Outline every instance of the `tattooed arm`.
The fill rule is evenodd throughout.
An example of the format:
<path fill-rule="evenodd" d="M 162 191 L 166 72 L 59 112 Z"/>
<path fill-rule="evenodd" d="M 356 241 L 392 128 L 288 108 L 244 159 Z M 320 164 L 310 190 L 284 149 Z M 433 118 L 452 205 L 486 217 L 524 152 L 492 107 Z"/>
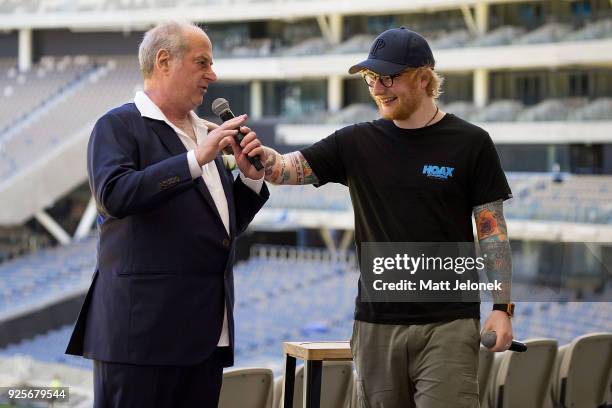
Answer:
<path fill-rule="evenodd" d="M 486 259 L 485 264 L 487 276 L 490 282 L 496 281 L 501 282 L 502 291 L 493 291 L 493 303 L 511 303 L 511 279 L 512 269 L 510 245 L 507 235 L 507 228 L 503 213 L 503 200 L 493 202 L 479 206 L 473 208 L 479 243 L 482 254 Z M 507 349 L 513 338 L 511 321 L 504 311 L 492 311 L 483 328 L 484 332 L 495 331 L 497 335 L 497 343 L 489 350 L 496 351 L 503 351 Z"/>
<path fill-rule="evenodd" d="M 485 263 L 487 276 L 490 282 L 497 281 L 502 283 L 502 291 L 493 291 L 493 297 L 494 303 L 511 303 L 511 279 L 512 269 L 510 245 L 507 235 L 507 228 L 503 213 L 503 200 L 493 202 L 473 208 L 476 223 L 477 233 L 482 254 L 487 258 Z"/>
<path fill-rule="evenodd" d="M 267 159 L 264 164 L 265 170 L 265 180 L 274 184 L 291 184 L 295 185 L 308 184 L 314 184 L 318 182 L 318 178 L 313 172 L 310 166 L 301 153 L 297 151 L 282 155 L 270 148 L 264 147 Z"/>

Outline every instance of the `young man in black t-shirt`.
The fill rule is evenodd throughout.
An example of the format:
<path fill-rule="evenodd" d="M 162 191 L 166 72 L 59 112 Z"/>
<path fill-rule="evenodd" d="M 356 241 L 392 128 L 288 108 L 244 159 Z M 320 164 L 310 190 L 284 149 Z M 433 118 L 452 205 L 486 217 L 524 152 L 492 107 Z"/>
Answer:
<path fill-rule="evenodd" d="M 511 193 L 493 144 L 487 132 L 451 114 L 440 111 L 436 103 L 441 81 L 434 69 L 434 59 L 426 40 L 418 34 L 402 27 L 384 32 L 374 41 L 367 59 L 350 68 L 349 72 L 362 74 L 383 119 L 347 126 L 304 150 L 282 155 L 266 147 L 266 180 L 276 184 L 322 184 L 333 182 L 348 185 L 354 209 L 356 250 L 361 254 L 361 244 L 367 242 L 474 242 L 471 215 L 475 218 L 480 247 L 487 260 L 486 267 L 489 280 L 501 281 L 503 290 L 493 294 L 495 305 L 482 330 L 497 332 L 497 342 L 490 350 L 501 351 L 508 349 L 512 339 L 510 291 L 511 259 L 502 203 Z M 431 303 L 365 302 L 361 288 L 356 302 L 355 321 L 351 343 L 357 374 L 357 394 L 362 407 L 478 407 L 477 373 L 480 324 L 479 302 L 437 302 Z"/>

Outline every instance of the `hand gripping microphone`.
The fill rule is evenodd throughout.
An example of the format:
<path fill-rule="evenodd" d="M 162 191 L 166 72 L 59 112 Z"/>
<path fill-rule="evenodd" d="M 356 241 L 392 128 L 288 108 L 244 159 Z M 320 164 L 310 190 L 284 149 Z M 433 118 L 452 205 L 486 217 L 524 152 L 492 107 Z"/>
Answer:
<path fill-rule="evenodd" d="M 496 331 L 489 331 L 491 332 L 486 332 L 482 334 L 481 338 L 481 342 L 485 347 L 489 348 L 493 347 L 496 343 Z M 523 352 L 527 351 L 527 346 L 523 343 L 513 340 L 508 350 L 518 352 Z"/>
<path fill-rule="evenodd" d="M 227 100 L 223 98 L 216 98 L 212 103 L 212 109 L 213 113 L 217 115 L 224 122 L 231 119 L 235 117 L 233 113 L 230 109 L 229 104 Z M 258 170 L 262 170 L 263 166 L 259 157 L 259 156 L 252 157 L 248 156 L 247 157 L 250 163 Z M 235 138 L 237 144 L 240 144 L 245 135 L 239 131 Z"/>

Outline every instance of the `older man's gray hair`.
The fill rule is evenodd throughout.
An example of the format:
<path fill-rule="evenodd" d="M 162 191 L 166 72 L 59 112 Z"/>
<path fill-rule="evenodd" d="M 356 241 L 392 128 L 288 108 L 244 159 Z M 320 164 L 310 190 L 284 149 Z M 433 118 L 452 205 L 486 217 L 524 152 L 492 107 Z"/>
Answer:
<path fill-rule="evenodd" d="M 141 73 L 145 79 L 150 77 L 154 69 L 156 56 L 159 50 L 163 49 L 167 50 L 171 58 L 176 59 L 182 58 L 187 49 L 188 45 L 186 37 L 186 33 L 190 30 L 199 30 L 204 32 L 200 27 L 194 24 L 181 22 L 172 21 L 159 24 L 146 32 L 139 47 L 139 55 L 138 55 Z"/>

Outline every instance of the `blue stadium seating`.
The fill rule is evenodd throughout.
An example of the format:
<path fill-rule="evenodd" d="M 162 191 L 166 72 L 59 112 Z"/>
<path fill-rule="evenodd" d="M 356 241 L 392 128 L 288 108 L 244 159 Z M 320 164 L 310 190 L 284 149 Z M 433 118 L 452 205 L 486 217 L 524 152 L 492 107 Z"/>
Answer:
<path fill-rule="evenodd" d="M 556 182 L 553 173 L 528 173 L 508 172 L 507 176 L 514 195 L 513 199 L 506 202 L 504 209 L 507 219 L 522 219 L 599 224 L 612 224 L 612 219 L 612 177 L 608 176 L 562 174 L 563 182 Z M 277 209 L 300 210 L 351 211 L 351 203 L 348 189 L 340 184 L 325 185 L 322 191 L 310 185 L 274 188 L 273 193 L 265 208 Z"/>
<path fill-rule="evenodd" d="M 94 269 L 96 253 L 96 237 L 89 237 L 83 240 L 64 247 L 46 249 L 0 265 L 0 319 L 23 310 L 42 304 L 48 303 L 72 293 L 82 291 L 88 287 Z"/>
<path fill-rule="evenodd" d="M 507 202 L 504 209 L 507 219 L 534 219 L 548 221 L 607 224 L 612 223 L 612 208 L 609 204 L 612 199 L 612 178 L 608 176 L 561 175 L 563 182 L 556 182 L 553 174 L 533 173 L 507 173 L 508 179 L 514 194 L 514 199 Z"/>
<path fill-rule="evenodd" d="M 247 262 L 241 262 L 235 267 L 236 300 L 236 366 L 262 366 L 272 368 L 277 374 L 282 371 L 282 341 L 348 339 L 351 334 L 354 302 L 357 286 L 357 272 L 351 260 L 331 257 L 327 252 L 320 250 L 301 251 L 310 255 L 289 259 L 271 259 L 265 256 L 253 257 Z M 609 318 L 612 308 L 612 302 L 521 302 L 517 307 L 517 316 L 514 321 L 515 337 L 519 339 L 542 337 L 558 339 L 559 344 L 567 343 L 577 336 L 591 332 L 612 331 L 612 322 Z M 91 367 L 90 362 L 63 354 L 72 327 L 68 326 L 0 350 L 0 354 L 8 355 L 27 354 L 38 360 L 64 363 L 81 367 Z M 63 273 L 52 272 L 36 281 L 57 281 L 57 275 L 63 281 L 79 281 L 85 274 L 74 265 L 67 264 Z M 90 239 L 65 252 L 73 256 L 79 255 L 84 263 L 94 251 Z M 52 263 L 57 257 L 45 252 L 39 259 L 22 260 L 26 265 Z M 483 324 L 490 308 L 490 304 L 483 303 L 481 309 Z M 0 274 L 6 273 L 6 268 L 0 268 Z M 82 252 L 89 252 L 87 257 Z M 18 270 L 14 265 L 11 270 Z"/>
<path fill-rule="evenodd" d="M 36 336 L 33 338 L 18 344 L 14 344 L 7 347 L 0 351 L 0 355 L 10 356 L 19 355 L 25 355 L 29 356 L 35 360 L 46 362 L 60 363 L 82 368 L 92 368 L 91 360 L 87 360 L 79 357 L 64 354 L 70 334 L 73 326 L 69 325 L 56 330 L 52 330 L 45 334 Z"/>

